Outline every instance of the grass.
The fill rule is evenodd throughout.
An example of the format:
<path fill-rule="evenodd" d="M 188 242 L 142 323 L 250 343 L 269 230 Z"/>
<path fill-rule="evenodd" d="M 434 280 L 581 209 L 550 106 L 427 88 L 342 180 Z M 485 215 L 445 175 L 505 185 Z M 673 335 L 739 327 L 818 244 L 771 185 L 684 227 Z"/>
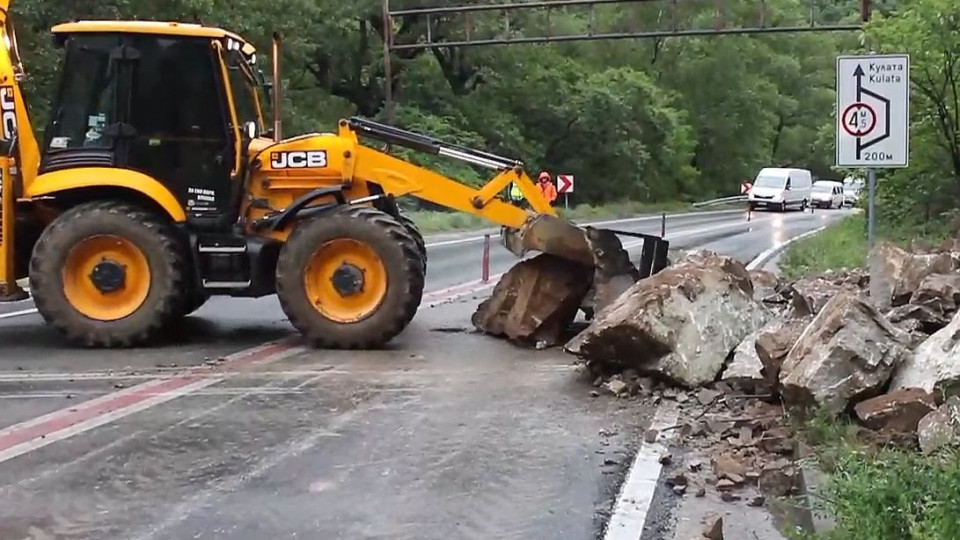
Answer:
<path fill-rule="evenodd" d="M 681 211 L 688 209 L 689 205 L 681 202 L 657 203 L 657 204 L 627 201 L 598 205 L 581 204 L 569 209 L 559 208 L 559 214 L 574 221 L 580 221 L 627 218 L 647 214 Z M 429 211 L 410 212 L 410 217 L 416 222 L 422 233 L 427 234 L 447 232 L 476 230 L 491 227 L 496 227 L 496 224 L 470 214 L 459 212 Z"/>
<path fill-rule="evenodd" d="M 960 538 L 960 453 L 957 448 L 948 448 L 937 454 L 925 456 L 914 451 L 889 445 L 881 446 L 862 435 L 866 433 L 847 420 L 817 415 L 805 419 L 795 418 L 792 422 L 803 440 L 814 448 L 820 468 L 828 475 L 814 509 L 827 512 L 834 517 L 836 525 L 830 532 L 820 535 L 809 533 L 789 534 L 798 540 L 952 540 Z"/>
<path fill-rule="evenodd" d="M 862 213 L 847 218 L 817 234 L 794 243 L 788 247 L 778 264 L 783 276 L 790 280 L 805 275 L 821 273 L 827 270 L 864 268 L 866 264 L 868 250 L 865 232 L 865 219 Z"/>

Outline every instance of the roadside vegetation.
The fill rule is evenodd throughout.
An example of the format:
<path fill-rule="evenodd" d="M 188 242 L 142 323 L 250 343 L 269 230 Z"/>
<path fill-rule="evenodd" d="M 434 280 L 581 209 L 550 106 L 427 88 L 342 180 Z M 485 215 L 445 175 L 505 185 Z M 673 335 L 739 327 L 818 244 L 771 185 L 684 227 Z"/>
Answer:
<path fill-rule="evenodd" d="M 874 434 L 859 427 L 854 422 L 818 415 L 804 420 L 794 419 L 802 441 L 814 449 L 815 465 L 827 475 L 827 481 L 813 497 L 812 506 L 815 511 L 829 514 L 836 521 L 833 529 L 825 533 L 791 533 L 791 540 L 953 540 L 960 537 L 960 449 L 947 447 L 927 457 L 894 441 L 880 441 Z"/>
<path fill-rule="evenodd" d="M 876 230 L 878 240 L 888 240 L 904 246 L 921 244 L 936 245 L 958 237 L 958 208 L 960 204 L 960 130 L 960 23 L 955 15 L 943 15 L 956 6 L 952 0 L 919 0 L 903 4 L 892 13 L 868 25 L 865 47 L 879 53 L 909 53 L 911 57 L 911 159 L 909 168 L 878 171 Z M 808 420 L 803 427 L 828 478 L 819 505 L 836 519 L 836 528 L 827 535 L 804 537 L 825 540 L 951 540 L 960 538 L 960 453 L 955 446 L 931 455 L 923 455 L 910 447 L 863 439 L 854 425 L 834 420 Z M 791 277 L 834 269 L 863 267 L 867 254 L 865 213 L 849 218 L 818 235 L 792 245 L 781 260 L 781 269 Z M 862 177 L 863 171 L 847 171 Z"/>

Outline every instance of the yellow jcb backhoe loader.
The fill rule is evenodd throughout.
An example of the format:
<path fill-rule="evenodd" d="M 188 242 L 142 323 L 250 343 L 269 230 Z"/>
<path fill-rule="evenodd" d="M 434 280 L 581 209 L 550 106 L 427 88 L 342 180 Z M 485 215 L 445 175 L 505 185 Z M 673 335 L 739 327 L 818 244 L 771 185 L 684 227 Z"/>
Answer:
<path fill-rule="evenodd" d="M 399 210 L 395 198 L 410 195 L 503 225 L 504 244 L 519 257 L 531 249 L 594 265 L 596 297 L 611 297 L 651 270 L 633 267 L 614 232 L 581 228 L 558 218 L 518 162 L 359 118 L 340 121 L 337 133 L 313 133 L 285 139 L 281 138 L 279 85 L 272 91 L 257 66 L 255 47 L 229 31 L 198 25 L 161 22 L 90 21 L 65 23 L 52 29 L 63 54 L 59 83 L 42 145 L 36 140 L 21 88 L 23 74 L 8 0 L 0 0 L 0 86 L 2 202 L 0 221 L 0 295 L 10 301 L 24 297 L 16 281 L 29 277 L 30 293 L 42 317 L 73 341 L 86 346 L 111 347 L 142 345 L 163 334 L 170 323 L 195 311 L 212 295 L 255 297 L 276 294 L 292 324 L 316 346 L 336 348 L 372 348 L 391 340 L 411 322 L 422 298 L 427 262 L 425 244 L 414 223 Z M 360 143 L 363 137 L 445 156 L 497 171 L 489 183 L 478 190 Z M 515 181 L 533 209 L 528 212 L 499 200 L 498 194 Z M 272 80 L 279 81 L 279 38 L 274 37 Z M 272 98 L 274 122 L 267 130 L 261 106 Z M 664 244 L 645 263 L 665 257 Z"/>

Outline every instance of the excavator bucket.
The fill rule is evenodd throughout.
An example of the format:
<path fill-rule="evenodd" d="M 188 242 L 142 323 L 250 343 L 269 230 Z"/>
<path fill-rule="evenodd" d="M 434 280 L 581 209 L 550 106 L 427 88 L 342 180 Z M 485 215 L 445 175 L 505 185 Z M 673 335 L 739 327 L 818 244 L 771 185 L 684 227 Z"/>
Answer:
<path fill-rule="evenodd" d="M 612 302 L 644 275 L 630 260 L 629 255 L 616 233 L 610 230 L 591 227 L 582 228 L 564 219 L 546 214 L 532 215 L 520 230 L 504 228 L 502 232 L 502 240 L 507 249 L 519 257 L 531 251 L 537 251 L 582 264 L 593 269 L 592 288 L 582 305 L 588 313 L 601 309 Z M 664 258 L 667 251 L 663 248 Z"/>
<path fill-rule="evenodd" d="M 580 227 L 559 217 L 545 214 L 533 214 L 520 229 L 503 228 L 501 237 L 506 248 L 521 258 L 531 251 L 543 254 L 520 262 L 503 275 L 489 298 L 480 304 L 472 319 L 475 326 L 486 333 L 503 336 L 515 342 L 551 346 L 560 344 L 580 309 L 589 317 L 612 303 L 640 279 L 658 272 L 666 266 L 667 242 L 661 238 L 643 234 L 590 227 Z M 635 266 L 619 236 L 640 237 L 642 246 L 639 264 Z"/>

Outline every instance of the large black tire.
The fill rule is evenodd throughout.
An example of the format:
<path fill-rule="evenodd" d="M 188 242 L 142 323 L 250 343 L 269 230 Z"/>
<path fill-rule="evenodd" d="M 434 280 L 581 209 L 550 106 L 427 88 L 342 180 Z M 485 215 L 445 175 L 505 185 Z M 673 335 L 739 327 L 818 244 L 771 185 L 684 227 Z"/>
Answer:
<path fill-rule="evenodd" d="M 49 225 L 35 245 L 30 265 L 30 287 L 37 309 L 44 319 L 72 341 L 85 346 L 106 348 L 140 346 L 154 341 L 184 308 L 184 252 L 181 240 L 165 218 L 138 206 L 118 201 L 97 201 L 79 205 L 65 212 Z M 143 301 L 130 308 L 130 313 L 121 317 L 92 317 L 80 310 L 100 309 L 93 295 L 87 307 L 72 305 L 65 284 L 66 265 L 70 263 L 72 249 L 100 237 L 120 238 L 143 256 L 149 274 L 147 279 L 137 281 L 147 290 Z M 119 295 L 138 285 L 132 280 L 123 283 Z M 106 293 L 102 293 L 103 306 L 109 304 Z M 80 275 L 74 278 L 78 284 L 88 276 Z"/>
<path fill-rule="evenodd" d="M 291 234 L 280 253 L 276 276 L 277 292 L 283 309 L 293 325 L 315 346 L 336 349 L 378 349 L 402 332 L 415 316 L 422 298 L 425 277 L 420 248 L 414 238 L 403 224 L 387 213 L 368 207 L 344 207 L 330 214 L 301 222 Z M 384 289 L 381 295 L 375 297 L 376 305 L 363 313 L 342 317 L 340 321 L 320 310 L 338 309 L 335 305 L 346 297 L 314 298 L 308 289 L 308 280 L 315 287 L 321 287 L 332 277 L 310 269 L 313 264 L 322 264 L 321 247 L 331 242 L 358 246 L 357 250 L 373 258 L 383 272 Z M 357 294 L 367 294 L 367 287 L 376 292 L 377 284 L 372 280 Z M 380 271 L 372 268 L 365 277 Z"/>
<path fill-rule="evenodd" d="M 401 210 L 398 210 L 398 220 L 407 230 L 415 241 L 422 258 L 424 271 L 426 273 L 428 258 L 425 240 L 415 222 L 405 213 Z"/>

